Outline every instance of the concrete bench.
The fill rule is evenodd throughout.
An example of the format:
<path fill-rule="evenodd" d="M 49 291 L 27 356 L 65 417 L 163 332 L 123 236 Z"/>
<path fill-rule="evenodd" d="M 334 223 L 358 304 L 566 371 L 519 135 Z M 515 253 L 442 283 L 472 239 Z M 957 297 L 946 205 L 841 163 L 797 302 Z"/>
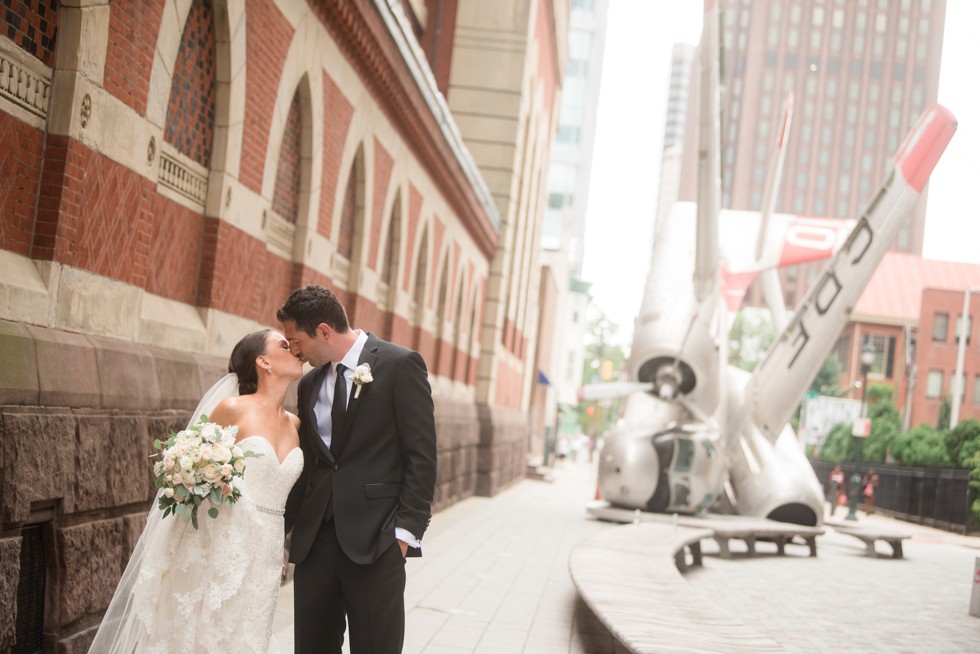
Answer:
<path fill-rule="evenodd" d="M 911 538 L 911 534 L 891 531 L 862 525 L 856 526 L 834 524 L 833 528 L 839 533 L 849 535 L 859 539 L 866 544 L 866 554 L 873 557 L 877 557 L 877 552 L 875 548 L 875 542 L 880 540 L 890 544 L 892 551 L 892 558 L 899 559 L 903 558 L 903 540 Z"/>
<path fill-rule="evenodd" d="M 778 643 L 761 635 L 752 627 L 723 613 L 705 596 L 688 585 L 681 574 L 690 565 L 700 565 L 700 540 L 714 536 L 711 530 L 655 523 L 640 523 L 607 529 L 594 538 L 574 547 L 569 558 L 569 571 L 580 596 L 615 638 L 630 652 L 637 654 L 660 652 L 718 652 L 745 653 L 785 651 Z"/>
<path fill-rule="evenodd" d="M 682 519 L 681 524 L 704 527 L 713 530 L 713 537 L 719 548 L 719 556 L 727 559 L 732 557 L 728 540 L 737 539 L 745 541 L 748 556 L 756 556 L 756 543 L 761 540 L 775 543 L 778 555 L 785 555 L 785 546 L 794 542 L 798 537 L 809 549 L 809 555 L 814 558 L 817 554 L 816 537 L 825 533 L 822 528 L 799 525 L 764 519 L 741 517 L 717 516 L 719 517 L 691 517 Z"/>
<path fill-rule="evenodd" d="M 756 545 L 758 541 L 773 541 L 776 545 L 778 554 L 785 555 L 785 546 L 798 538 L 809 548 L 810 556 L 817 556 L 816 537 L 826 532 L 823 528 L 806 526 L 747 516 L 715 514 L 702 514 L 695 516 L 651 513 L 614 507 L 603 501 L 597 501 L 587 505 L 587 512 L 598 519 L 607 521 L 624 523 L 633 521 L 663 523 L 701 529 L 707 528 L 712 531 L 711 537 L 718 543 L 720 557 L 727 559 L 732 558 L 728 542 L 733 539 L 744 540 L 749 556 L 756 556 Z"/>

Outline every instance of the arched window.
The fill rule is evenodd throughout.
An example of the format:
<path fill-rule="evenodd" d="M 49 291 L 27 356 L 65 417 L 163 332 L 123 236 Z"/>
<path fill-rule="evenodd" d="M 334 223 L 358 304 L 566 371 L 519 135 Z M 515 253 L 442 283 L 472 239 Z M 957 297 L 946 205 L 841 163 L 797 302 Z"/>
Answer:
<path fill-rule="evenodd" d="M 453 332 L 451 340 L 451 353 L 449 375 L 451 379 L 460 379 L 460 369 L 459 355 L 460 351 L 465 345 L 463 337 L 466 331 L 462 322 L 463 318 L 463 312 L 464 292 L 465 284 L 461 282 L 458 286 L 457 296 L 455 306 L 455 318 L 453 322 Z"/>
<path fill-rule="evenodd" d="M 292 256 L 296 225 L 300 210 L 303 172 L 303 121 L 302 98 L 299 87 L 294 94 L 287 117 L 280 148 L 272 204 L 272 216 L 268 217 L 264 225 L 269 246 L 286 256 Z"/>
<path fill-rule="evenodd" d="M 208 170 L 210 166 L 215 119 L 216 81 L 216 45 L 213 3 L 203 0 L 194 0 L 187 16 L 173 72 L 164 133 L 165 146 L 161 148 L 159 183 L 203 208 L 207 193 Z"/>
<path fill-rule="evenodd" d="M 332 270 L 335 281 L 348 291 L 355 292 L 358 272 L 360 243 L 360 233 L 363 228 L 364 204 L 364 160 L 363 147 L 360 147 L 351 166 L 342 202 L 339 230 L 337 240 L 337 253 Z"/>
<path fill-rule="evenodd" d="M 446 346 L 447 336 L 445 332 L 447 320 L 447 303 L 449 276 L 449 265 L 450 261 L 448 251 L 444 258 L 440 278 L 438 300 L 436 312 L 435 356 L 433 367 L 433 373 L 443 375 L 444 353 Z"/>
<path fill-rule="evenodd" d="M 379 309 L 385 313 L 383 324 L 384 337 L 389 339 L 392 335 L 394 316 L 396 306 L 397 290 L 397 275 L 401 242 L 401 200 L 399 195 L 395 201 L 391 212 L 386 243 L 381 264 L 381 274 L 378 295 Z"/>
<path fill-rule="evenodd" d="M 415 281 L 412 299 L 412 322 L 414 327 L 413 348 L 418 349 L 420 342 L 423 324 L 424 309 L 425 287 L 427 272 L 427 264 L 428 252 L 427 239 L 428 235 L 426 232 L 423 236 L 416 261 Z"/>

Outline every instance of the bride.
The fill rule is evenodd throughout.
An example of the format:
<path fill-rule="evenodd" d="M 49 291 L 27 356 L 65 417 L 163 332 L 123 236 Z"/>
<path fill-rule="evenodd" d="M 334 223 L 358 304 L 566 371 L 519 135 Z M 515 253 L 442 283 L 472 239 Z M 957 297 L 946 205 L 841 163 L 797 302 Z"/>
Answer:
<path fill-rule="evenodd" d="M 271 633 L 282 571 L 284 536 L 283 513 L 288 493 L 304 468 L 298 437 L 299 418 L 283 409 L 287 386 L 302 375 L 302 362 L 290 353 L 288 343 L 282 335 L 266 328 L 247 335 L 233 349 L 229 363 L 229 374 L 208 391 L 190 420 L 195 424 L 202 413 L 219 426 L 238 426 L 237 444 L 252 453 L 239 484 L 241 496 L 233 506 L 221 508 L 217 518 L 201 517 L 198 530 L 179 517 L 164 518 L 155 503 L 142 533 L 89 651 L 93 654 L 114 653 L 243 652 L 264 654 L 278 650 Z"/>

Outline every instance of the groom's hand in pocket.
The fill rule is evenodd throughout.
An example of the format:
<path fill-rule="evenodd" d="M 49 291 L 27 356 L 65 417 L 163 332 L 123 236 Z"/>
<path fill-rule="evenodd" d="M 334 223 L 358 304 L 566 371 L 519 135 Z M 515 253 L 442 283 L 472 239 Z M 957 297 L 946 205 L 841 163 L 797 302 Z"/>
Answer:
<path fill-rule="evenodd" d="M 409 546 L 406 542 L 401 540 L 397 540 L 403 558 L 407 557 L 407 550 Z"/>

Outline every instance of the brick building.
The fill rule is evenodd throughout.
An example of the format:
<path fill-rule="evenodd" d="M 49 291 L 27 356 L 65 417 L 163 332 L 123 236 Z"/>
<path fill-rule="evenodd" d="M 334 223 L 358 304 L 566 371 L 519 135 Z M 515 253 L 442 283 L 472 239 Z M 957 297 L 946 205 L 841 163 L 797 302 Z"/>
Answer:
<path fill-rule="evenodd" d="M 115 0 L 97 3 L 75 0 L 13 1 L 0 17 L 0 346 L 5 362 L 0 369 L 0 650 L 84 652 L 143 524 L 152 493 L 148 456 L 152 439 L 184 425 L 201 394 L 223 373 L 231 346 L 249 330 L 275 324 L 274 311 L 292 289 L 307 282 L 328 285 L 345 301 L 353 324 L 420 351 L 427 361 L 436 402 L 439 468 L 436 509 L 475 493 L 491 495 L 523 475 L 539 313 L 539 241 L 544 186 L 564 58 L 568 3 L 562 0 L 510 0 L 490 4 L 472 0 Z"/>
<path fill-rule="evenodd" d="M 854 389 L 855 382 L 861 380 L 860 354 L 864 343 L 870 343 L 875 350 L 875 360 L 868 373 L 868 384 L 887 384 L 893 388 L 893 396 L 906 429 L 925 423 L 937 425 L 942 402 L 951 400 L 953 379 L 956 367 L 959 329 L 965 290 L 980 288 L 980 265 L 931 260 L 907 253 L 889 252 L 884 258 L 868 284 L 838 342 L 835 351 L 842 365 L 842 387 Z M 980 322 L 980 297 L 971 294 L 964 363 L 965 383 L 959 415 L 960 419 L 980 417 L 980 349 L 977 345 Z M 855 389 L 850 396 L 861 400 L 861 391 Z"/>

